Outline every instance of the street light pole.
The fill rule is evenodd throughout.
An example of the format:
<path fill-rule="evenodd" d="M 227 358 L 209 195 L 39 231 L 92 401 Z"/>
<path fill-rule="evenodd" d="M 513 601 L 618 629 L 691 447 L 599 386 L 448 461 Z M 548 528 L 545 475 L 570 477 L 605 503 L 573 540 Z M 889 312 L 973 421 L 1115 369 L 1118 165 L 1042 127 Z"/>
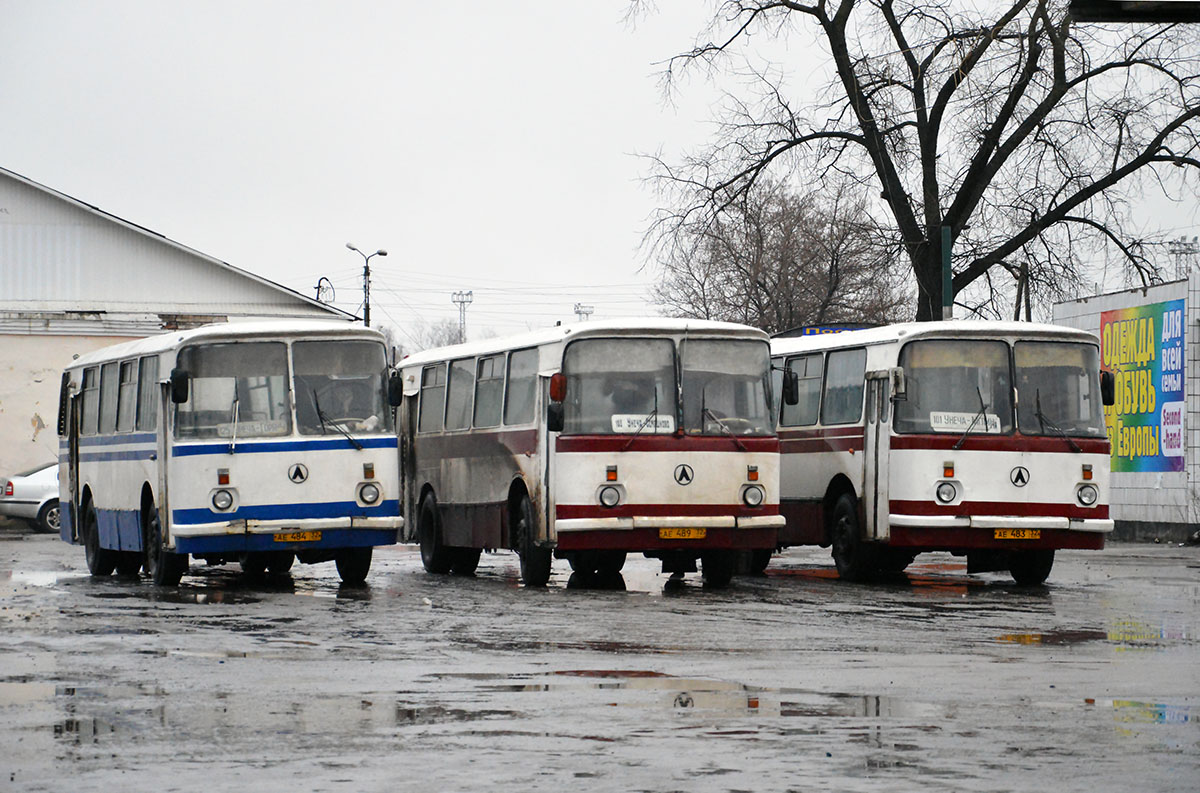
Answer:
<path fill-rule="evenodd" d="M 384 249 L 380 249 L 369 255 L 360 250 L 351 243 L 347 242 L 345 247 L 360 254 L 364 260 L 363 278 L 364 306 L 364 326 L 370 327 L 370 317 L 369 284 L 370 274 L 369 259 L 375 256 L 387 256 L 387 251 Z"/>

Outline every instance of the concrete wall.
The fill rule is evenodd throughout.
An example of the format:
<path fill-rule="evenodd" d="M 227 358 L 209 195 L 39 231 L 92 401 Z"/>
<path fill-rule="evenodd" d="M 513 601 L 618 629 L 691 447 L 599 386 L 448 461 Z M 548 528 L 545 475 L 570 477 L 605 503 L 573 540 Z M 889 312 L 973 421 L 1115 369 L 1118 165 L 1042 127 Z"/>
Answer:
<path fill-rule="evenodd" d="M 57 458 L 58 440 L 56 432 L 59 389 L 62 371 L 75 356 L 126 340 L 133 337 L 117 337 L 29 335 L 0 335 L 0 472 L 7 474 L 22 471 Z"/>
<path fill-rule="evenodd" d="M 1102 312 L 1182 299 L 1186 300 L 1185 339 L 1185 469 L 1181 472 L 1112 472 L 1111 513 L 1118 526 L 1113 539 L 1184 541 L 1196 532 L 1200 519 L 1200 373 L 1200 280 L 1194 272 L 1189 279 L 1155 286 L 1090 297 L 1054 305 L 1054 322 L 1100 334 Z"/>

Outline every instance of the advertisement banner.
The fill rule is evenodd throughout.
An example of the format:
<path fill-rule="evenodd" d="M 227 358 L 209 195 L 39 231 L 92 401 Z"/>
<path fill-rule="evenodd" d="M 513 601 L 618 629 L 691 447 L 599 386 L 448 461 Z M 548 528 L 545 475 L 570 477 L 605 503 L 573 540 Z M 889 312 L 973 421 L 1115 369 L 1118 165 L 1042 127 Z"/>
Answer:
<path fill-rule="evenodd" d="M 1106 407 L 1107 430 L 1112 447 L 1112 472 L 1163 472 L 1184 470 L 1184 396 L 1184 339 L 1185 299 L 1164 302 L 1101 313 L 1101 348 L 1103 368 L 1112 372 L 1116 380 L 1116 405 Z"/>

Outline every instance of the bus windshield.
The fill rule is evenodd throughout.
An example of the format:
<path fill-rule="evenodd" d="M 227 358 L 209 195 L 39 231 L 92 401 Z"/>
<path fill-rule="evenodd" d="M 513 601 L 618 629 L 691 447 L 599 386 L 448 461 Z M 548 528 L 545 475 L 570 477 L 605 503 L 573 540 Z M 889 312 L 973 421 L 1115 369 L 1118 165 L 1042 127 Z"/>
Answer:
<path fill-rule="evenodd" d="M 684 432 L 693 435 L 765 435 L 771 432 L 768 398 L 769 392 L 770 352 L 768 343 L 755 341 L 688 339 L 681 346 L 681 357 L 683 384 Z"/>
<path fill-rule="evenodd" d="M 176 406 L 175 433 L 177 438 L 210 438 L 233 439 L 287 435 L 292 431 L 287 396 L 287 346 L 279 342 L 206 343 L 188 347 L 179 351 L 178 364 L 190 377 L 189 400 Z"/>
<path fill-rule="evenodd" d="M 372 341 L 298 341 L 293 344 L 293 364 L 295 368 L 295 398 L 298 430 L 303 435 L 336 434 L 340 431 L 371 434 L 391 433 L 392 429 L 391 411 L 385 403 L 386 358 L 383 346 Z"/>
<path fill-rule="evenodd" d="M 1103 409 L 1099 388 L 1099 366 L 1097 349 L 1091 345 L 1079 343 L 1043 342 L 1017 342 L 1014 357 L 1017 375 L 1018 407 L 1018 423 L 1021 433 L 1029 435 L 1065 435 L 1088 437 L 1104 437 L 1106 433 Z"/>
<path fill-rule="evenodd" d="M 580 434 L 673 433 L 675 429 L 677 392 L 675 379 L 674 346 L 670 339 L 622 339 L 585 339 L 571 343 L 565 351 L 562 370 L 567 379 L 567 396 L 564 406 L 564 434 Z"/>
<path fill-rule="evenodd" d="M 1012 389 L 1008 348 L 1006 342 L 956 339 L 913 341 L 902 349 L 899 362 L 903 368 L 906 386 L 906 398 L 895 402 L 895 430 L 902 433 L 951 433 L 961 435 L 968 433 L 1008 434 L 1013 431 Z"/>

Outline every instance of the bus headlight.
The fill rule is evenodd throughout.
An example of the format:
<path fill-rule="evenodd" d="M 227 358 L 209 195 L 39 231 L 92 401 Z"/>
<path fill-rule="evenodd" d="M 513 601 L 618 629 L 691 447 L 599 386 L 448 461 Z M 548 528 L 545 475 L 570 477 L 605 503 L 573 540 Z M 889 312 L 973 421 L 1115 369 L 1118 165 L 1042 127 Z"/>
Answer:
<path fill-rule="evenodd" d="M 1098 499 L 1098 490 L 1094 485 L 1088 484 L 1084 484 L 1079 487 L 1077 491 L 1077 498 L 1080 504 L 1089 507 L 1095 505 Z"/>
<path fill-rule="evenodd" d="M 379 499 L 381 494 L 378 485 L 369 482 L 360 485 L 358 493 L 359 500 L 366 504 L 375 504 Z"/>
<path fill-rule="evenodd" d="M 214 508 L 219 511 L 224 511 L 229 509 L 232 505 L 234 500 L 231 492 L 227 490 L 222 489 L 214 492 L 211 498 L 211 502 Z"/>
<path fill-rule="evenodd" d="M 611 508 L 617 506 L 620 501 L 620 492 L 616 487 L 610 486 L 606 486 L 600 489 L 598 498 L 601 505 L 607 508 Z"/>
<path fill-rule="evenodd" d="M 953 483 L 949 482 L 942 482 L 936 486 L 935 495 L 938 501 L 944 504 L 952 503 L 957 497 L 957 489 Z"/>
<path fill-rule="evenodd" d="M 762 488 L 758 486 L 747 486 L 742 493 L 742 500 L 746 506 L 754 508 L 761 506 L 765 498 L 765 494 Z"/>

